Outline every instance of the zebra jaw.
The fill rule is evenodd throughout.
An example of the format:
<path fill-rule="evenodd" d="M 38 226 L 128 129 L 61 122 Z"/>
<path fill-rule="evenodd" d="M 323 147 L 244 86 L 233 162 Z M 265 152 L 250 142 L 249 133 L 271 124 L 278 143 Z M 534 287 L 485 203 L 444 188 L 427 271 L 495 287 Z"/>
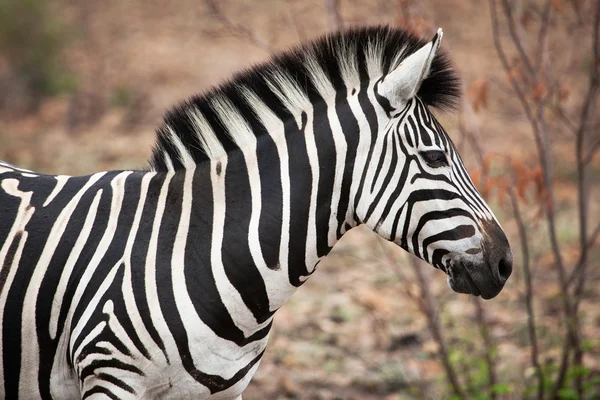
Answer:
<path fill-rule="evenodd" d="M 447 275 L 447 280 L 448 284 L 452 290 L 458 293 L 470 294 L 476 296 L 480 296 L 484 299 L 488 300 L 497 296 L 503 287 L 503 284 L 497 284 L 488 280 L 489 278 L 484 275 L 472 273 L 478 268 L 489 269 L 487 265 L 478 266 L 473 263 L 447 259 L 444 268 Z"/>

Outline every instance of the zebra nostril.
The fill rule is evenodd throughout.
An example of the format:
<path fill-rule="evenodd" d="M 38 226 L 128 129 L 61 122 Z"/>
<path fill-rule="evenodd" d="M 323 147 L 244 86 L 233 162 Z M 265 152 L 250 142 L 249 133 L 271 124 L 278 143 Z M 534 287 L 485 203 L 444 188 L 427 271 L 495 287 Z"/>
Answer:
<path fill-rule="evenodd" d="M 498 274 L 500 281 L 503 285 L 506 281 L 510 276 L 512 272 L 513 265 L 512 260 L 503 258 L 499 261 L 498 266 Z"/>

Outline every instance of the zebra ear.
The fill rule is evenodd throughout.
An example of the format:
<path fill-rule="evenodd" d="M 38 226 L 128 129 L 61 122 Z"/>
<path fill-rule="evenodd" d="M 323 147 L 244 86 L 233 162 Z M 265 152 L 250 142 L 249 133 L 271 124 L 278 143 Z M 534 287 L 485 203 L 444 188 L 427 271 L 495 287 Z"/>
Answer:
<path fill-rule="evenodd" d="M 384 77 L 379 86 L 379 92 L 390 101 L 392 105 L 403 103 L 415 96 L 419 89 L 423 80 L 428 76 L 432 62 L 439 48 L 443 33 L 440 27 L 431 41 L 402 61 L 400 65 Z"/>

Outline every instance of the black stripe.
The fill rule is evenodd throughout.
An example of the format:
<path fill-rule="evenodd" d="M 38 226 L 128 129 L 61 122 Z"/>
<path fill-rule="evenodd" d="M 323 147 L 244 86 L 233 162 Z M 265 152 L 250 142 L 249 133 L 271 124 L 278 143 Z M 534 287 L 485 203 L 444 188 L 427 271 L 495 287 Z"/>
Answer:
<path fill-rule="evenodd" d="M 421 231 L 425 224 L 431 221 L 435 220 L 439 220 L 452 218 L 458 216 L 463 216 L 475 221 L 474 217 L 466 210 L 457 208 L 453 208 L 446 210 L 438 210 L 429 212 L 425 214 L 421 217 L 417 226 L 413 232 L 412 240 L 413 250 L 413 254 L 418 257 L 421 257 L 418 242 L 418 238 Z"/>
<path fill-rule="evenodd" d="M 302 282 L 299 277 L 309 275 L 305 263 L 306 245 L 310 207 L 310 200 L 313 176 L 309 164 L 304 131 L 307 121 L 307 115 L 302 113 L 302 129 L 299 131 L 294 118 L 285 122 L 286 141 L 288 149 L 289 159 L 290 189 L 290 220 L 288 268 L 290 283 L 295 286 L 300 286 Z"/>
<path fill-rule="evenodd" d="M 404 184 L 406 181 L 406 176 L 408 173 L 408 169 L 406 166 L 410 163 L 405 163 L 401 176 L 396 186 L 396 190 L 386 199 L 382 198 L 387 188 L 390 184 L 392 178 L 395 172 L 396 167 L 399 166 L 398 159 L 398 147 L 392 144 L 391 149 L 391 160 L 382 185 L 379 191 L 376 195 L 373 201 L 369 206 L 368 210 L 365 216 L 365 224 L 382 200 L 386 202 L 382 219 L 392 206 L 394 200 L 397 196 L 396 193 L 400 193 Z M 393 135 L 388 139 L 394 142 L 402 140 L 395 135 Z M 382 153 L 382 158 L 388 156 L 384 153 Z"/>
<path fill-rule="evenodd" d="M 447 273 L 447 271 L 446 267 L 442 262 L 442 257 L 449 253 L 449 251 L 445 249 L 435 249 L 432 255 L 431 260 L 431 264 L 435 267 L 440 269 Z"/>
<path fill-rule="evenodd" d="M 123 342 L 122 338 L 118 336 L 108 327 L 109 316 L 102 311 L 102 308 L 107 301 L 113 301 L 114 315 L 112 318 L 118 318 L 118 322 L 122 325 L 128 318 L 120 296 L 123 281 L 124 271 L 123 264 L 120 264 L 112 282 L 105 294 L 98 303 L 99 307 L 95 309 L 85 322 L 83 328 L 74 341 L 69 353 L 72 359 L 75 354 L 80 348 L 83 342 L 93 329 L 103 322 L 106 323 L 106 327 L 99 333 L 95 339 L 85 345 L 84 348 L 88 346 L 93 346 L 102 341 L 109 342 L 121 353 L 127 356 L 132 356 L 131 349 Z M 132 334 L 127 331 L 128 337 Z M 73 322 L 72 327 L 77 325 Z"/>
<path fill-rule="evenodd" d="M 193 181 L 193 192 L 188 237 L 185 253 L 185 265 L 186 289 L 199 318 L 216 334 L 225 339 L 237 343 L 243 343 L 245 339 L 243 332 L 236 326 L 221 299 L 211 269 L 211 259 L 212 243 L 207 239 L 212 237 L 213 223 L 213 195 L 210 183 L 210 164 L 204 163 L 197 167 Z M 157 254 L 157 274 L 156 278 L 162 313 L 173 335 L 182 358 L 192 358 L 188 344 L 188 333 L 185 329 L 175 303 L 171 272 L 171 255 L 181 212 L 181 203 L 184 180 L 176 175 L 171 182 L 169 191 L 177 201 L 166 209 L 161 226 L 160 245 L 162 251 Z"/>
<path fill-rule="evenodd" d="M 436 199 L 448 201 L 454 199 L 461 199 L 462 197 L 457 193 L 441 189 L 422 189 L 413 191 L 409 196 L 406 202 L 407 206 L 407 211 L 404 223 L 402 238 L 408 238 L 408 232 L 411 221 L 412 210 L 414 206 L 417 202 L 426 201 Z"/>
<path fill-rule="evenodd" d="M 122 259 L 132 227 L 140 195 L 141 179 L 145 173 L 136 172 L 125 177 L 123 199 L 117 220 L 117 227 L 110 244 L 105 254 L 86 287 L 73 315 L 73 327 L 79 321 L 88 304 L 96 294 L 102 283 L 115 265 L 122 263 Z M 106 295 L 107 299 L 113 299 L 115 315 L 120 315 L 119 322 L 127 333 L 130 340 L 145 357 L 149 359 L 149 354 L 138 334 L 127 312 L 123 299 L 122 286 L 114 284 L 123 278 L 117 279 L 125 271 L 119 271 Z M 111 190 L 111 197 L 117 195 Z M 98 313 L 104 304 L 100 303 Z M 108 189 L 110 182 L 106 182 Z M 113 179 L 117 178 L 116 173 Z"/>
<path fill-rule="evenodd" d="M 250 235 L 249 228 L 252 211 L 252 199 L 247 166 L 242 153 L 238 151 L 229 154 L 225 175 L 225 195 L 226 211 L 223 231 L 222 254 L 222 261 L 227 278 L 239 293 L 243 301 L 259 323 L 264 322 L 272 315 L 269 311 L 269 299 L 266 292 L 266 287 L 261 275 L 254 264 L 248 241 Z"/>
<path fill-rule="evenodd" d="M 366 118 L 371 135 L 369 149 L 365 165 L 368 166 L 372 163 L 374 148 L 378 134 L 379 127 L 376 112 L 371 101 L 368 96 L 368 74 L 366 70 L 366 64 L 363 57 L 359 57 L 359 67 L 362 63 L 361 74 L 361 87 L 358 96 L 358 102 Z M 367 169 L 365 169 L 365 172 L 361 178 L 356 194 L 353 208 L 356 210 L 361 197 L 367 183 L 366 181 Z M 360 223 L 364 221 L 356 221 Z"/>
<path fill-rule="evenodd" d="M 31 204 L 36 210 L 32 216 L 26 228 L 28 237 L 23 249 L 19 264 L 11 284 L 7 291 L 4 312 L 5 317 L 2 323 L 2 349 L 3 357 L 5 394 L 6 398 L 18 398 L 18 391 L 21 362 L 21 334 L 23 303 L 27 289 L 44 247 L 49 237 L 53 224 L 48 222 L 55 221 L 70 199 L 87 181 L 86 177 L 70 179 L 65 185 L 61 196 L 57 196 L 42 212 L 38 212 L 42 207 L 45 198 L 34 195 Z M 30 191 L 34 189 L 37 181 L 43 186 L 56 184 L 53 177 L 28 178 L 20 177 L 18 189 Z M 42 350 L 41 358 L 46 358 L 45 352 Z M 53 352 L 52 347 L 48 351 Z"/>
<path fill-rule="evenodd" d="M 82 399 L 83 400 L 88 398 L 95 394 L 102 394 L 111 399 L 116 400 L 120 400 L 118 396 L 117 396 L 108 389 L 104 387 L 100 386 L 94 386 L 94 387 L 89 390 L 88 390 L 83 394 Z"/>
<path fill-rule="evenodd" d="M 438 241 L 456 241 L 467 238 L 472 237 L 475 233 L 475 228 L 471 225 L 460 225 L 451 229 L 444 231 L 432 236 L 427 238 L 423 243 L 423 259 L 429 262 L 428 256 L 428 252 L 427 248 L 429 245 Z"/>
<path fill-rule="evenodd" d="M 409 129 L 407 124 L 404 124 L 404 137 L 406 140 L 408 144 L 408 146 L 413 147 L 413 141 L 412 143 L 411 133 Z"/>
<path fill-rule="evenodd" d="M 433 122 L 432 115 L 424 104 L 417 98 L 416 102 L 417 112 L 417 118 L 420 122 L 421 127 L 424 127 L 423 131 L 423 135 L 427 135 L 430 140 L 428 133 L 432 135 L 436 145 L 440 147 L 440 142 L 439 135 L 436 128 Z"/>
<path fill-rule="evenodd" d="M 280 250 L 282 227 L 283 201 L 283 196 L 281 176 L 280 159 L 273 139 L 270 136 L 264 135 L 259 140 L 257 146 L 257 159 L 260 178 L 261 190 L 261 201 L 262 205 L 259 223 L 259 238 L 263 257 L 268 267 L 272 269 L 278 269 L 281 263 L 280 256 Z"/>
<path fill-rule="evenodd" d="M 50 338 L 49 331 L 51 310 L 54 302 L 47 300 L 54 298 L 61 274 L 65 266 L 66 261 L 76 242 L 82 229 L 94 198 L 99 191 L 93 186 L 82 197 L 73 212 L 64 233 L 59 242 L 48 266 L 48 271 L 40 284 L 38 296 L 36 300 L 36 321 L 38 340 L 40 349 L 38 379 L 40 383 L 40 392 L 43 397 L 50 394 L 50 382 L 51 370 L 54 360 L 58 340 Z M 57 328 L 57 339 L 62 331 L 60 322 Z M 64 298 L 71 298 L 72 294 L 66 292 Z M 86 240 L 89 244 L 90 238 Z"/>
<path fill-rule="evenodd" d="M 393 146 L 393 154 L 396 159 L 398 153 L 397 148 L 400 148 L 400 153 L 404 154 L 406 158 L 404 163 L 402 166 L 402 170 L 399 178 L 398 183 L 389 197 L 390 200 L 387 201 L 381 215 L 381 220 L 386 219 L 391 211 L 391 209 L 394 204 L 394 200 L 399 197 L 402 192 L 407 181 L 412 161 L 416 159 L 416 156 L 409 155 L 408 151 L 404 145 L 403 141 L 395 134 L 394 140 L 397 145 Z M 391 181 L 393 174 L 388 177 Z M 403 235 L 404 238 L 407 235 Z"/>
<path fill-rule="evenodd" d="M 119 388 L 128 392 L 134 394 L 136 393 L 134 389 L 129 385 L 122 380 L 116 377 L 106 373 L 101 372 L 101 373 L 96 374 L 96 378 L 112 384 L 115 386 L 119 387 Z"/>
<path fill-rule="evenodd" d="M 420 134 L 420 130 L 417 127 L 414 120 L 413 115 L 412 113 L 407 115 L 406 120 L 409 125 L 410 125 L 410 129 L 413 133 L 414 131 L 415 139 L 415 147 L 418 148 L 420 144 L 420 139 L 422 139 Z"/>
<path fill-rule="evenodd" d="M 94 360 L 80 371 L 79 376 L 80 382 L 84 382 L 87 377 L 94 375 L 96 375 L 96 369 L 105 368 L 113 368 L 118 370 L 127 371 L 141 376 L 145 376 L 144 372 L 138 368 L 130 364 L 124 362 L 120 360 L 112 358 L 114 359 L 108 359 Z"/>
<path fill-rule="evenodd" d="M 248 371 L 259 361 L 264 353 L 264 350 L 245 366 L 241 369 L 230 379 L 225 379 L 218 375 L 213 375 L 205 373 L 196 369 L 191 358 L 191 357 L 182 358 L 182 362 L 185 368 L 195 380 L 207 387 L 212 394 L 223 391 L 234 385 L 247 375 Z"/>
<path fill-rule="evenodd" d="M 150 315 L 151 313 L 146 295 L 146 279 L 145 270 L 148 251 L 157 209 L 157 205 L 161 190 L 165 180 L 166 174 L 160 173 L 150 179 L 148 186 L 147 193 L 138 230 L 131 252 L 131 275 L 133 291 L 137 309 L 145 328 L 152 339 L 161 350 L 169 363 L 169 358 L 162 339 L 157 331 Z"/>
<path fill-rule="evenodd" d="M 385 135 L 383 139 L 383 143 L 380 156 L 377 164 L 371 185 L 370 190 L 372 192 L 374 191 L 377 182 L 380 176 L 382 167 L 387 155 L 387 151 L 388 141 L 393 139 L 389 135 Z M 387 172 L 386 170 L 386 175 L 389 174 L 389 171 L 394 168 L 391 165 Z"/>
<path fill-rule="evenodd" d="M 336 92 L 336 113 L 346 140 L 347 148 L 344 165 L 344 170 L 340 195 L 340 202 L 338 206 L 338 231 L 337 235 L 338 239 L 341 237 L 344 224 L 348 212 L 350 192 L 352 180 L 354 164 L 355 164 L 359 139 L 359 126 L 356 117 L 352 111 L 347 99 L 347 91 L 345 90 Z"/>
<path fill-rule="evenodd" d="M 316 101 L 313 111 L 314 115 L 313 126 L 313 130 L 318 158 L 319 177 L 316 204 L 316 217 L 317 253 L 320 257 L 328 254 L 331 249 L 328 242 L 329 224 L 334 187 L 334 183 L 336 164 L 336 150 L 329 118 L 327 105 L 323 99 L 322 101 Z"/>

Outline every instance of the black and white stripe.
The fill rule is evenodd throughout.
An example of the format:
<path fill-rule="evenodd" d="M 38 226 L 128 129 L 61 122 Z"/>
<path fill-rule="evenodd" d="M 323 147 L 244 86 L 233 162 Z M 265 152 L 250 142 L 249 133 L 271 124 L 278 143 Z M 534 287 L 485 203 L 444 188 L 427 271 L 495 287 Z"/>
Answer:
<path fill-rule="evenodd" d="M 347 230 L 361 223 L 446 272 L 454 290 L 493 298 L 501 289 L 513 263 L 508 243 L 495 218 L 473 185 L 452 142 L 427 107 L 453 107 L 458 97 L 458 82 L 446 57 L 438 51 L 441 31 L 428 43 L 400 29 L 367 28 L 331 35 L 281 55 L 237 76 L 224 84 L 171 110 L 158 130 L 157 141 L 148 171 L 109 171 L 81 177 L 54 176 L 35 173 L 0 163 L 0 354 L 0 398 L 55 399 L 99 398 L 238 399 L 250 380 L 265 349 L 274 313 L 316 269 L 317 264 Z"/>

